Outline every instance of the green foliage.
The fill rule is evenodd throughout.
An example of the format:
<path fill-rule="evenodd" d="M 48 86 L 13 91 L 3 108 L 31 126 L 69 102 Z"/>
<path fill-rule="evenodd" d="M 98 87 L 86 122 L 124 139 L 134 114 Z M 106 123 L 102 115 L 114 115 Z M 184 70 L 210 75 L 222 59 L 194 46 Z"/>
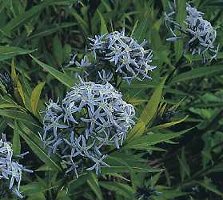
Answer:
<path fill-rule="evenodd" d="M 217 28 L 218 41 L 220 45 L 218 59 L 204 64 L 201 57 L 184 54 L 184 45 L 182 41 L 178 41 L 173 45 L 165 40 L 169 35 L 165 26 L 163 14 L 168 10 L 168 1 L 162 0 L 132 0 L 118 1 L 103 0 L 99 1 L 55 0 L 33 1 L 11 0 L 0 0 L 0 71 L 2 75 L 7 73 L 9 77 L 8 83 L 0 77 L 0 133 L 5 133 L 7 137 L 12 143 L 12 147 L 15 154 L 30 152 L 28 156 L 24 158 L 24 164 L 29 169 L 34 170 L 34 174 L 25 174 L 21 184 L 21 192 L 30 200 L 112 199 L 184 200 L 219 200 L 223 198 L 223 118 L 223 91 L 222 44 L 223 40 L 222 13 L 223 3 L 219 1 L 205 0 L 207 1 L 196 0 L 190 1 L 205 13 L 205 17 Z M 43 112 L 49 99 L 62 99 L 68 90 L 79 81 L 75 74 L 80 69 L 73 67 L 66 67 L 72 53 L 77 51 L 84 55 L 89 46 L 89 37 L 123 29 L 130 35 L 141 42 L 145 39 L 154 51 L 154 65 L 159 66 L 152 73 L 152 80 L 134 81 L 129 85 L 122 81 L 118 89 L 122 92 L 125 100 L 135 106 L 137 119 L 136 123 L 129 132 L 125 141 L 120 149 L 109 148 L 106 162 L 110 166 L 103 168 L 99 177 L 92 172 L 84 171 L 78 178 L 74 175 L 66 176 L 63 164 L 56 155 L 50 156 L 41 141 L 39 135 L 43 130 Z M 184 26 L 186 0 L 177 0 L 177 22 Z M 14 197 L 0 197 L 6 200 Z M 0 194 L 2 189 L 0 185 Z"/>

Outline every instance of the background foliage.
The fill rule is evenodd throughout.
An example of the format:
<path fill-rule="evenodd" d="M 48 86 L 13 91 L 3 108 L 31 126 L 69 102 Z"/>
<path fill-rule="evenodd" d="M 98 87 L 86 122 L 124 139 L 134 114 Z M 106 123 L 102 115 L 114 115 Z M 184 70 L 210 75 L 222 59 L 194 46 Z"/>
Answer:
<path fill-rule="evenodd" d="M 222 14 L 223 4 L 222 0 L 197 0 L 191 1 L 217 29 L 217 41 L 220 45 L 220 49 L 217 59 L 209 63 L 203 64 L 200 56 L 183 55 L 183 46 L 180 41 L 174 44 L 165 41 L 169 35 L 164 23 L 163 14 L 168 8 L 168 1 L 164 0 L 97 0 L 91 1 L 61 0 L 6 0 L 0 0 L 0 67 L 1 73 L 0 116 L 0 131 L 6 134 L 8 139 L 13 142 L 13 150 L 18 154 L 27 150 L 30 152 L 23 161 L 27 167 L 34 170 L 33 174 L 24 174 L 21 189 L 24 195 L 30 200 L 54 199 L 58 200 L 81 199 L 142 199 L 165 200 L 217 200 L 223 199 L 223 154 L 223 119 L 223 74 L 221 46 L 223 39 Z M 50 157 L 41 144 L 38 133 L 42 131 L 42 117 L 41 113 L 45 108 L 45 104 L 50 99 L 62 98 L 73 84 L 78 81 L 73 74 L 76 69 L 63 67 L 69 62 L 70 56 L 73 52 L 84 53 L 89 42 L 87 37 L 92 37 L 97 34 L 123 29 L 139 41 L 147 40 L 154 51 L 154 63 L 159 67 L 152 73 L 153 81 L 133 81 L 131 85 L 123 83 L 119 89 L 124 95 L 126 101 L 134 105 L 137 111 L 137 123 L 129 133 L 127 140 L 121 149 L 112 152 L 106 160 L 112 166 L 103 168 L 101 176 L 97 176 L 93 173 L 84 173 L 78 178 L 64 175 L 63 167 L 57 157 Z M 177 16 L 179 23 L 183 23 L 185 12 L 185 0 L 177 0 L 178 11 Z M 7 195 L 9 199 L 15 199 L 15 196 Z"/>

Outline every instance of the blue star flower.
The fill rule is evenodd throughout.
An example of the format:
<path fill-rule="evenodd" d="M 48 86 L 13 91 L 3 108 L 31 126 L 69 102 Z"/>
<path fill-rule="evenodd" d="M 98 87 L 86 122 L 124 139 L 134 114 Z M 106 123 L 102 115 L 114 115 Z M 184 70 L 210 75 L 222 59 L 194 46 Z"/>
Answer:
<path fill-rule="evenodd" d="M 131 37 L 126 36 L 124 31 L 120 32 L 116 31 L 111 33 L 99 36 L 95 36 L 95 38 L 90 38 L 91 44 L 91 49 L 93 52 L 96 59 L 104 61 L 109 61 L 112 65 L 113 63 L 114 71 L 126 80 L 131 81 L 132 79 L 136 79 L 141 80 L 145 78 L 150 79 L 149 72 L 157 67 L 151 65 L 153 55 L 151 49 L 145 49 L 144 47 L 146 43 L 145 41 L 140 44 L 134 39 Z"/>
<path fill-rule="evenodd" d="M 77 175 L 79 171 L 82 171 L 83 169 L 94 170 L 98 173 L 100 172 L 100 167 L 108 165 L 103 161 L 106 157 L 105 146 L 114 145 L 117 149 L 121 146 L 126 137 L 128 130 L 134 123 L 135 111 L 132 105 L 128 104 L 122 99 L 122 95 L 109 83 L 103 84 L 99 84 L 92 82 L 85 82 L 81 80 L 81 82 L 73 87 L 71 91 L 67 93 L 61 104 L 50 102 L 46 110 L 43 123 L 44 123 L 44 132 L 41 138 L 45 145 L 49 148 L 51 152 L 59 154 L 63 160 L 63 162 L 67 167 L 67 172 L 73 171 Z"/>
<path fill-rule="evenodd" d="M 205 62 L 207 55 L 211 55 L 211 60 L 215 58 L 217 54 L 218 50 L 218 46 L 217 49 L 214 44 L 214 43 L 216 39 L 216 31 L 212 26 L 210 22 L 204 19 L 203 18 L 204 13 L 201 12 L 196 9 L 189 4 L 186 5 L 186 9 L 187 15 L 185 21 L 186 27 L 181 26 L 174 20 L 175 10 L 172 10 L 169 14 L 165 14 L 165 21 L 167 26 L 170 30 L 173 36 L 173 37 L 166 39 L 169 41 L 176 41 L 176 40 L 184 38 L 185 35 L 188 39 L 186 46 L 188 50 L 193 54 L 191 55 L 197 54 L 202 55 Z M 183 34 L 176 36 L 178 35 L 174 32 L 174 28 L 180 32 Z"/>
<path fill-rule="evenodd" d="M 11 143 L 6 141 L 5 137 L 2 137 L 4 138 L 0 140 L 0 179 L 5 179 L 7 183 L 9 180 L 9 188 L 17 197 L 21 198 L 23 197 L 19 190 L 20 189 L 20 185 L 22 178 L 22 172 L 24 171 L 29 172 L 31 173 L 32 171 L 27 169 L 22 165 L 13 159 L 13 154 L 12 145 Z"/>

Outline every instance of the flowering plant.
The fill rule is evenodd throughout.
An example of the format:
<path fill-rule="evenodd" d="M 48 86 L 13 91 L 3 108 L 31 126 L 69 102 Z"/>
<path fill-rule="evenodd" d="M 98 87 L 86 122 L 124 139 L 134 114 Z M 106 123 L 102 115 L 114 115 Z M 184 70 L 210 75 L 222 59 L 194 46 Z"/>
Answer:
<path fill-rule="evenodd" d="M 50 152 L 58 153 L 64 161 L 65 164 L 71 167 L 66 171 L 68 172 L 73 170 L 78 176 L 78 171 L 82 171 L 85 167 L 89 165 L 88 161 L 94 164 L 90 167 L 86 170 L 95 170 L 98 175 L 101 167 L 107 165 L 103 160 L 107 157 L 104 153 L 106 150 L 106 146 L 114 145 L 118 149 L 125 139 L 129 129 L 134 123 L 135 110 L 132 105 L 128 104 L 122 100 L 122 96 L 110 83 L 102 84 L 97 84 L 93 82 L 87 82 L 81 81 L 81 83 L 73 87 L 71 91 L 67 93 L 66 97 L 62 100 L 62 104 L 60 105 L 51 101 L 47 107 L 44 118 L 44 132 L 42 139 L 45 145 L 49 148 Z"/>
<path fill-rule="evenodd" d="M 174 17 L 176 13 L 174 9 L 175 5 L 171 7 L 171 12 L 167 14 L 165 14 L 165 19 L 167 27 L 169 28 L 173 36 L 173 37 L 166 39 L 169 41 L 175 41 L 179 39 L 187 38 L 186 47 L 192 54 L 192 55 L 197 54 L 202 55 L 205 62 L 206 57 L 211 54 L 211 60 L 217 57 L 218 47 L 216 48 L 214 44 L 214 43 L 216 39 L 216 31 L 212 26 L 210 22 L 204 19 L 203 18 L 204 13 L 201 12 L 187 3 L 186 8 L 186 14 L 187 12 L 186 18 L 184 22 L 186 26 L 183 26 L 179 24 L 175 21 Z M 180 35 L 175 32 L 176 31 L 180 32 Z"/>
<path fill-rule="evenodd" d="M 86 55 L 78 62 L 76 59 L 76 53 L 72 58 L 68 66 L 75 64 L 78 67 L 84 68 L 87 79 L 91 79 L 93 77 L 94 81 L 105 83 L 106 82 L 112 82 L 112 78 L 118 76 L 125 80 L 129 83 L 134 79 L 140 80 L 147 79 L 151 79 L 150 72 L 154 70 L 156 66 L 151 65 L 153 56 L 152 50 L 145 48 L 147 42 L 144 40 L 140 45 L 133 37 L 126 36 L 125 31 L 120 32 L 115 30 L 114 32 L 102 35 L 97 35 L 93 38 L 89 38 L 90 42 L 90 50 L 93 54 L 94 58 L 91 63 Z"/>
<path fill-rule="evenodd" d="M 12 0 L 8 1 L 0 0 L 0 133 L 4 133 L 8 136 L 0 138 L 0 199 L 11 200 L 24 197 L 28 200 L 71 200 L 76 199 L 97 200 L 186 200 L 222 199 L 223 133 L 222 109 L 223 101 L 223 78 L 221 37 L 223 33 L 221 18 L 223 5 L 220 1 L 206 0 L 185 1 L 181 0 L 140 0 L 136 1 L 100 0 L 37 0 L 33 1 Z M 30 151 L 29 157 L 19 153 Z M 35 170 L 32 174 L 25 172 L 33 172 L 25 167 Z M 212 61 L 201 64 L 201 61 Z M 219 42 L 220 46 L 215 45 Z"/>
<path fill-rule="evenodd" d="M 13 154 L 12 145 L 11 143 L 6 141 L 4 134 L 3 137 L 0 141 L 0 179 L 4 179 L 9 181 L 9 190 L 10 190 L 14 193 L 20 198 L 22 198 L 23 197 L 20 191 L 20 185 L 22 178 L 22 171 L 31 172 L 33 171 L 31 170 L 26 169 L 23 165 L 19 163 L 13 158 Z M 22 157 L 24 155 L 23 153 Z"/>

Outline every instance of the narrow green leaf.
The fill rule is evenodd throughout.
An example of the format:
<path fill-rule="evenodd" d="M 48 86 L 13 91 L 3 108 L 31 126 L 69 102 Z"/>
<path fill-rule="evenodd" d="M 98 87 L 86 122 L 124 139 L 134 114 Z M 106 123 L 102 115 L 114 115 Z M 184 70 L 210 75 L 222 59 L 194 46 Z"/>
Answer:
<path fill-rule="evenodd" d="M 130 149 L 145 149 L 149 146 L 158 144 L 159 143 L 166 142 L 172 139 L 179 137 L 183 134 L 189 130 L 173 133 L 154 133 L 150 132 L 149 134 L 141 136 L 142 137 L 136 138 L 126 143 L 122 148 L 125 149 L 125 148 Z"/>
<path fill-rule="evenodd" d="M 19 106 L 14 104 L 6 103 L 0 103 L 0 109 L 9 108 L 19 108 Z"/>
<path fill-rule="evenodd" d="M 187 161 L 185 154 L 185 152 L 184 148 L 182 148 L 181 155 L 182 156 L 178 157 L 178 160 L 180 164 L 180 169 L 181 181 L 183 182 L 185 179 L 185 177 L 190 177 L 190 168 Z"/>
<path fill-rule="evenodd" d="M 115 182 L 110 182 L 100 181 L 99 183 L 101 187 L 102 187 L 108 190 L 113 191 L 122 196 L 126 198 L 127 199 L 134 199 L 134 191 L 129 185 L 121 183 Z"/>
<path fill-rule="evenodd" d="M 176 76 L 172 79 L 171 84 L 174 84 L 178 82 L 191 80 L 192 79 L 200 78 L 206 76 L 210 76 L 223 73 L 223 69 L 221 65 L 217 66 L 203 67 L 193 69 L 187 72 L 182 73 Z"/>
<path fill-rule="evenodd" d="M 160 102 L 162 97 L 162 93 L 163 91 L 164 85 L 166 78 L 164 78 L 162 82 L 157 86 L 155 90 L 147 104 L 140 116 L 140 117 L 137 123 L 133 128 L 128 135 L 127 141 L 128 140 L 130 140 L 143 134 L 145 130 L 145 128 L 151 121 L 155 116 Z"/>
<path fill-rule="evenodd" d="M 26 103 L 24 91 L 22 85 L 20 81 L 18 79 L 17 84 L 17 89 L 19 94 L 21 98 L 23 103 L 25 106 L 26 108 Z"/>
<path fill-rule="evenodd" d="M 138 25 L 139 21 L 137 20 L 134 25 L 131 33 L 131 38 L 133 36 L 136 29 Z"/>
<path fill-rule="evenodd" d="M 217 188 L 213 183 L 210 182 L 212 181 L 207 178 L 205 178 L 205 179 L 202 183 L 201 181 L 197 182 L 198 184 L 209 191 L 214 193 L 219 196 L 223 198 L 223 193 L 219 190 Z"/>
<path fill-rule="evenodd" d="M 117 152 L 110 155 L 106 158 L 106 163 L 110 166 L 108 167 L 103 167 L 102 170 L 102 174 L 105 174 L 113 172 L 114 173 L 127 173 L 131 171 L 138 172 L 147 173 L 158 172 L 161 170 L 159 169 L 149 167 L 146 160 L 140 158 L 138 157 L 140 156 L 126 153 Z"/>
<path fill-rule="evenodd" d="M 17 121 L 15 121 L 14 125 L 13 138 L 12 145 L 13 153 L 14 151 L 15 155 L 19 155 L 21 152 L 21 147 L 20 136 L 18 130 L 19 132 L 18 128 Z"/>
<path fill-rule="evenodd" d="M 40 82 L 33 90 L 31 96 L 30 102 L 32 111 L 36 116 L 37 113 L 37 108 L 41 93 L 42 90 L 45 84 L 45 82 Z"/>
<path fill-rule="evenodd" d="M 161 101 L 163 89 L 166 78 L 163 79 L 163 80 L 156 88 L 150 99 L 145 108 L 140 116 L 140 120 L 146 125 L 150 123 L 150 122 L 154 117 L 156 114 L 160 101 Z"/>
<path fill-rule="evenodd" d="M 0 115 L 6 117 L 7 117 L 18 120 L 18 121 L 22 121 L 32 123 L 36 122 L 35 121 L 31 116 L 26 113 L 25 112 L 14 109 L 0 109 Z"/>
<path fill-rule="evenodd" d="M 59 67 L 63 62 L 63 49 L 62 44 L 58 36 L 56 35 L 53 39 L 53 54 L 56 61 Z"/>
<path fill-rule="evenodd" d="M 147 16 L 150 14 L 146 13 L 145 12 L 145 16 L 143 20 L 139 20 L 139 23 L 137 23 L 136 27 L 133 28 L 135 29 L 132 35 L 134 38 L 140 42 L 142 42 L 146 37 L 148 33 L 148 26 L 150 18 L 150 17 Z"/>
<path fill-rule="evenodd" d="M 93 173 L 91 173 L 89 179 L 87 181 L 88 184 L 92 190 L 95 194 L 98 200 L 102 200 L 103 199 L 102 192 L 99 186 L 98 180 L 95 174 Z"/>
<path fill-rule="evenodd" d="M 36 58 L 31 55 L 30 55 L 33 60 L 45 70 L 47 71 L 58 80 L 65 85 L 70 88 L 71 87 L 74 85 L 74 79 L 67 75 L 63 73 L 48 65 L 40 61 Z"/>
<path fill-rule="evenodd" d="M 52 24 L 52 26 L 43 27 L 42 29 L 37 32 L 35 32 L 31 35 L 29 36 L 28 40 L 40 37 L 44 37 L 52 34 L 58 31 L 58 32 L 62 29 L 71 27 L 76 25 L 78 24 L 71 22 L 73 23 L 64 23 L 56 24 Z"/>
<path fill-rule="evenodd" d="M 176 19 L 177 23 L 181 25 L 181 26 L 185 26 L 185 23 L 184 23 L 186 16 L 186 1 L 184 0 L 177 0 L 176 3 L 177 11 L 176 15 Z M 177 62 L 181 57 L 183 54 L 183 47 L 184 45 L 182 40 L 179 40 L 174 43 L 176 59 Z"/>
<path fill-rule="evenodd" d="M 131 167 L 121 166 L 112 166 L 108 167 L 103 167 L 102 172 L 102 174 L 106 175 L 110 173 L 130 173 L 132 171 L 139 173 L 152 173 L 159 172 L 162 170 L 160 169 L 151 168 L 145 167 L 134 167 L 134 166 L 130 168 Z"/>
<path fill-rule="evenodd" d="M 163 172 L 164 171 L 162 171 L 158 173 L 154 175 L 153 175 L 150 181 L 151 188 L 152 187 L 156 187 L 155 186 L 160 178 L 160 177 Z"/>
<path fill-rule="evenodd" d="M 158 125 L 158 126 L 153 127 L 153 129 L 162 129 L 171 127 L 177 124 L 181 123 L 187 119 L 189 117 L 187 116 L 186 116 L 182 119 L 178 120 L 166 123 Z"/>
<path fill-rule="evenodd" d="M 21 55 L 28 54 L 34 51 L 35 50 L 28 50 L 17 47 L 4 46 L 0 46 L 0 61 L 1 61 L 5 60 L 10 59 L 18 55 Z"/>
<path fill-rule="evenodd" d="M 162 190 L 162 194 L 159 196 L 157 196 L 153 199 L 158 200 L 173 200 L 177 198 L 178 197 L 180 197 L 188 195 L 188 193 L 179 191 L 175 189 L 165 189 L 167 190 Z"/>
<path fill-rule="evenodd" d="M 138 136 L 143 134 L 145 130 L 145 123 L 140 121 L 138 121 L 136 125 L 132 128 L 127 137 L 127 141 L 131 140 L 134 136 Z"/>
<path fill-rule="evenodd" d="M 13 83 L 14 95 L 18 101 L 23 103 L 26 107 L 25 97 L 22 85 L 16 72 L 16 67 L 14 59 L 13 58 L 11 65 L 11 76 Z"/>
<path fill-rule="evenodd" d="M 186 0 L 177 0 L 176 3 L 177 10 L 176 13 L 177 11 L 176 16 L 176 20 L 179 24 L 183 26 L 185 25 L 186 11 Z"/>
<path fill-rule="evenodd" d="M 101 26 L 100 27 L 100 33 L 103 34 L 107 34 L 108 32 L 105 20 L 103 16 L 102 15 L 99 10 L 97 10 L 98 16 L 99 14 Z"/>
<path fill-rule="evenodd" d="M 75 9 L 71 9 L 71 13 L 79 24 L 83 31 L 83 32 L 87 34 L 88 32 L 88 25 L 86 21 L 79 15 Z"/>

